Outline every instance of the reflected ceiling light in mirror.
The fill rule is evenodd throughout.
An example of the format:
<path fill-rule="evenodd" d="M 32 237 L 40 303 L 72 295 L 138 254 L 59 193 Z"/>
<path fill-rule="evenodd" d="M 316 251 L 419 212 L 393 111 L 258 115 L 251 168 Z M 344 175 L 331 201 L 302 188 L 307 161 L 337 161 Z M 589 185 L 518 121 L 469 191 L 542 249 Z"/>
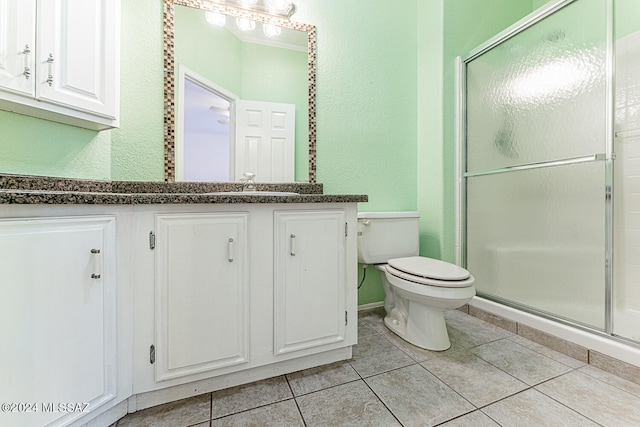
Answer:
<path fill-rule="evenodd" d="M 292 2 L 288 0 L 265 0 L 265 3 L 268 10 L 274 13 L 286 13 L 293 8 Z"/>
<path fill-rule="evenodd" d="M 282 30 L 280 26 L 275 25 L 271 24 L 263 24 L 263 31 L 266 37 L 276 37 L 280 35 Z"/>
<path fill-rule="evenodd" d="M 229 5 L 245 9 L 263 12 L 280 17 L 290 18 L 294 14 L 296 9 L 294 4 L 289 0 L 210 0 L 202 2 L 205 7 L 211 4 Z"/>
<path fill-rule="evenodd" d="M 222 26 L 220 27 L 225 26 L 226 22 L 226 15 L 219 13 L 208 11 L 207 11 L 205 15 L 206 20 L 209 24 L 213 25 Z"/>
<path fill-rule="evenodd" d="M 236 18 L 236 24 L 239 30 L 244 31 L 250 31 L 254 30 L 256 25 L 255 21 L 251 20 L 247 18 L 242 18 L 238 17 L 240 18 Z"/>

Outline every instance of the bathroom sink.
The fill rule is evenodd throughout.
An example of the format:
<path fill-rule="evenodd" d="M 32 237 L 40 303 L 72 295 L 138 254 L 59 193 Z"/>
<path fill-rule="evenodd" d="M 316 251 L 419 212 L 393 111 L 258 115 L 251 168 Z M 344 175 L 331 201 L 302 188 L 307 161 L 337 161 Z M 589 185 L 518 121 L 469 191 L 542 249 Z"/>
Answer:
<path fill-rule="evenodd" d="M 226 192 L 221 192 L 203 193 L 209 195 L 250 195 L 271 196 L 298 196 L 300 193 L 292 192 L 265 191 L 230 191 Z"/>

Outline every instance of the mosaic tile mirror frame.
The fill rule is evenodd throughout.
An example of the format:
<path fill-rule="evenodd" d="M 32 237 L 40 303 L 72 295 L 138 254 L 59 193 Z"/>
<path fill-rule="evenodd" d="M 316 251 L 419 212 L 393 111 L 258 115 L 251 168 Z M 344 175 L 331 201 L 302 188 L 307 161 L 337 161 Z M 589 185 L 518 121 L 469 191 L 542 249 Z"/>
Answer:
<path fill-rule="evenodd" d="M 309 183 L 316 183 L 316 62 L 317 58 L 316 41 L 316 27 L 312 25 L 291 21 L 287 17 L 271 15 L 263 12 L 243 9 L 226 4 L 203 0 L 164 0 L 164 104 L 165 108 L 164 123 L 165 138 L 164 143 L 165 152 L 164 173 L 166 182 L 174 182 L 176 178 L 175 159 L 175 134 L 176 122 L 175 99 L 175 80 L 174 37 L 175 33 L 174 16 L 174 5 L 180 5 L 223 14 L 231 17 L 242 18 L 247 18 L 258 22 L 274 24 L 283 27 L 307 33 L 308 43 L 308 154 Z"/>

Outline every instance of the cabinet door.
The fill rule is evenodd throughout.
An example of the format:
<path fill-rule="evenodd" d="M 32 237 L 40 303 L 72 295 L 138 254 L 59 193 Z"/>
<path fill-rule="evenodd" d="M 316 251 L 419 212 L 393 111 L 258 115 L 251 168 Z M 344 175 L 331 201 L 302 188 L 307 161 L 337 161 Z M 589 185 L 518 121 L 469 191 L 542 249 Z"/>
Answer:
<path fill-rule="evenodd" d="M 344 341 L 345 337 L 345 302 L 346 290 L 345 267 L 345 215 L 343 210 L 326 210 L 321 211 L 289 211 L 275 212 L 275 353 L 279 354 Z"/>
<path fill-rule="evenodd" d="M 118 17 L 119 9 L 117 0 L 38 0 L 37 6 L 38 26 L 38 82 L 36 88 L 36 96 L 40 99 L 110 118 L 115 120 L 118 97 L 117 75 L 119 66 L 118 50 L 119 38 Z"/>
<path fill-rule="evenodd" d="M 0 220 L 0 283 L 3 291 L 0 300 L 0 402 L 34 404 L 29 413 L 19 413 L 27 408 L 15 407 L 16 412 L 0 412 L 0 425 L 40 426 L 55 422 L 64 424 L 114 398 L 116 394 L 116 354 L 115 219 L 111 217 L 73 218 L 14 220 Z M 58 403 L 77 403 L 72 412 L 59 411 Z"/>
<path fill-rule="evenodd" d="M 164 380 L 248 362 L 248 288 L 246 231 L 248 214 L 244 213 L 220 214 L 170 214 L 156 215 L 156 381 Z"/>
<path fill-rule="evenodd" d="M 34 96 L 35 65 L 35 31 L 36 5 L 35 0 L 0 0 L 0 88 L 13 92 L 30 96 Z"/>

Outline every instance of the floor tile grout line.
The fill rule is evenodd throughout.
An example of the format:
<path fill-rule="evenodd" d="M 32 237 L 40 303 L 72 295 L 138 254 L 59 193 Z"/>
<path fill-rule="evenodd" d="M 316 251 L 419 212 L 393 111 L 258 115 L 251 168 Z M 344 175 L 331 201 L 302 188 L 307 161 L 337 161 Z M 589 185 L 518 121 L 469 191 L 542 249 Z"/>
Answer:
<path fill-rule="evenodd" d="M 405 426 L 405 424 L 401 422 L 401 421 L 382 399 L 371 387 L 363 377 L 362 381 L 378 400 L 401 426 Z"/>
<path fill-rule="evenodd" d="M 287 398 L 268 403 L 249 408 L 245 409 L 232 413 L 210 419 L 209 421 L 213 421 L 222 419 L 226 418 L 240 414 L 249 412 L 253 410 L 262 408 L 270 406 L 279 403 L 285 402 L 291 400 L 295 400 L 295 397 L 291 397 Z"/>
<path fill-rule="evenodd" d="M 548 350 L 553 351 L 565 357 L 570 358 L 581 364 L 579 367 L 575 367 L 556 359 L 541 352 L 535 349 L 522 344 L 510 338 L 507 338 L 512 342 L 518 344 L 528 349 L 551 359 L 557 362 L 565 365 L 575 369 L 581 368 L 585 366 L 589 366 L 589 364 L 581 361 L 573 357 L 563 353 L 550 347 L 544 346 L 544 345 L 528 339 L 519 335 L 514 335 L 527 340 L 534 344 L 536 344 Z"/>
<path fill-rule="evenodd" d="M 637 394 L 624 389 L 612 383 L 602 379 L 583 370 L 585 367 L 590 367 L 598 369 L 607 374 L 615 377 L 629 382 L 636 385 L 640 385 L 634 382 L 618 376 L 607 371 L 601 369 L 592 365 L 585 364 L 585 365 L 575 369 L 575 371 L 579 371 L 583 374 L 588 376 L 603 383 L 613 387 L 621 391 L 628 393 L 637 398 L 640 398 L 640 393 Z"/>
<path fill-rule="evenodd" d="M 290 382 L 287 374 L 284 374 L 283 376 L 288 386 L 292 396 L 292 398 L 297 409 L 301 420 L 302 420 L 304 426 L 307 427 L 307 424 L 303 414 L 300 408 L 296 399 L 296 396 L 294 392 Z"/>
<path fill-rule="evenodd" d="M 360 379 L 364 380 L 368 378 L 394 371 L 401 369 L 418 364 L 420 364 L 420 362 L 416 362 L 416 361 L 412 359 L 413 361 L 412 363 L 405 365 L 396 367 L 378 372 L 374 373 L 370 375 L 363 376 L 358 372 L 356 368 L 352 366 L 352 367 L 360 377 Z"/>
<path fill-rule="evenodd" d="M 481 412 L 484 414 L 479 408 L 476 408 L 470 411 L 459 415 L 455 417 L 437 424 L 433 427 L 436 427 L 441 426 L 454 420 L 459 419 L 475 412 Z"/>
<path fill-rule="evenodd" d="M 630 395 L 632 398 L 636 399 L 640 398 L 640 397 L 623 389 L 621 389 L 612 384 L 590 375 L 585 372 L 579 372 L 580 374 L 588 376 L 594 380 L 602 384 L 610 386 L 618 390 L 623 393 Z M 583 368 L 581 367 L 549 379 L 542 382 L 533 386 L 534 388 L 570 373 L 574 373 Z M 574 411 L 579 413 L 578 411 L 570 407 L 556 399 L 552 396 L 548 394 L 541 390 L 535 389 L 538 391 L 548 397 L 552 399 Z M 587 418 L 592 419 L 581 413 L 580 414 Z"/>
<path fill-rule="evenodd" d="M 594 420 L 585 414 L 573 408 L 558 400 L 552 396 L 548 394 L 543 391 L 536 388 L 534 388 L 543 383 L 545 382 L 543 382 L 531 388 L 540 393 L 561 405 L 562 406 L 579 415 L 587 419 L 600 426 L 602 426 L 602 424 Z M 551 381 L 551 379 L 547 381 L 544 381 L 546 382 Z"/>
<path fill-rule="evenodd" d="M 445 382 L 445 381 L 432 372 L 427 368 L 420 363 L 417 364 L 444 385 L 467 402 L 472 406 L 477 409 L 479 408 L 456 390 Z M 469 411 L 472 412 L 474 411 Z"/>
<path fill-rule="evenodd" d="M 303 413 L 299 405 L 298 401 L 296 397 L 293 398 L 293 399 L 299 414 L 304 426 L 305 427 L 307 427 L 307 423 Z"/>
<path fill-rule="evenodd" d="M 552 376 L 552 377 L 544 379 L 537 383 L 532 385 L 517 377 L 511 373 L 503 369 L 491 361 L 486 359 L 481 356 L 474 353 L 470 353 L 482 360 L 514 378 L 519 381 L 529 386 L 533 387 L 537 386 L 537 385 L 566 374 L 575 371 L 581 368 L 575 368 L 568 365 L 562 364 L 562 363 L 550 358 L 549 359 L 562 365 L 570 369 L 569 370 Z M 521 346 L 526 349 L 533 351 L 524 346 Z M 483 344 L 472 348 L 476 348 L 485 344 Z"/>
<path fill-rule="evenodd" d="M 526 346 L 520 343 L 513 340 L 509 339 L 511 342 L 536 353 L 551 360 L 566 366 L 572 369 L 578 369 L 574 367 L 558 360 L 545 354 L 540 352 L 535 349 Z M 571 357 L 548 347 L 544 346 L 543 347 L 549 350 L 554 351 L 567 357 Z M 575 359 L 573 359 L 579 362 L 581 362 L 579 360 Z M 534 343 L 536 342 L 530 340 L 528 340 Z M 538 344 L 541 345 L 542 347 L 542 344 Z"/>
<path fill-rule="evenodd" d="M 210 395 L 210 406 L 209 411 L 210 409 L 209 416 L 209 426 L 211 427 L 213 418 L 213 393 L 214 393 L 213 391 L 209 393 Z"/>
<path fill-rule="evenodd" d="M 353 383 L 365 379 L 361 377 L 357 379 L 355 379 L 349 380 L 342 383 L 328 386 L 320 389 L 307 392 L 301 394 L 293 397 L 295 399 L 313 394 L 341 386 L 347 384 Z"/>

